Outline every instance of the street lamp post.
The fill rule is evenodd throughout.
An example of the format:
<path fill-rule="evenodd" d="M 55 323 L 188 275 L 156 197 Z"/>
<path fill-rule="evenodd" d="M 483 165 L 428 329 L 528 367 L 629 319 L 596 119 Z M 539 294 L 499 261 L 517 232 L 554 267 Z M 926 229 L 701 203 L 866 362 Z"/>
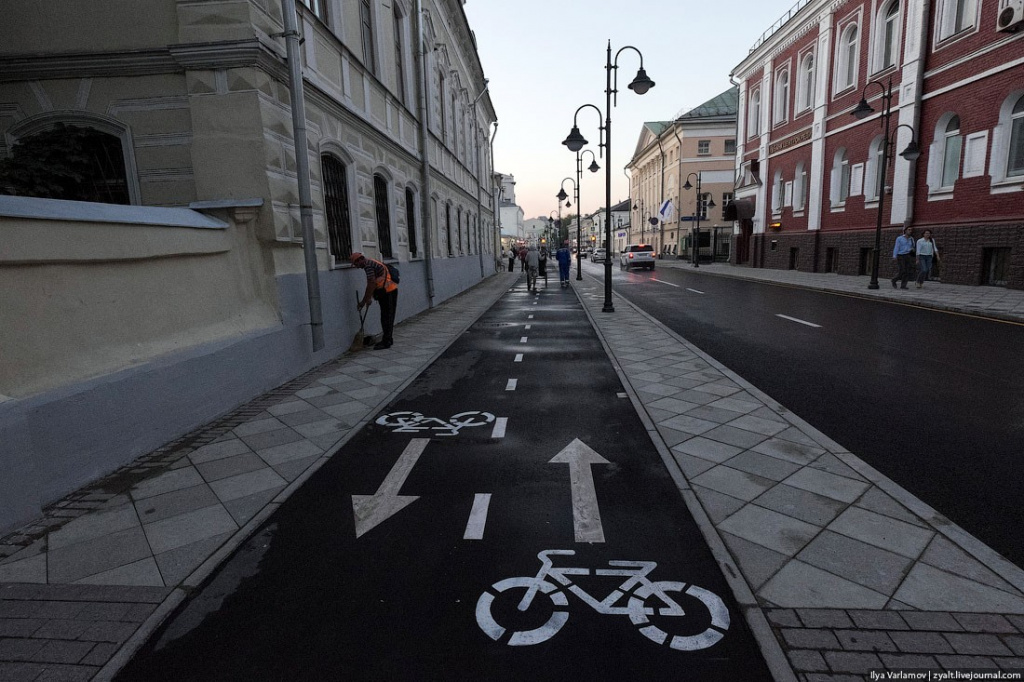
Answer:
<path fill-rule="evenodd" d="M 577 187 L 577 281 L 583 280 L 583 264 L 581 256 L 583 255 L 583 209 L 580 204 L 580 183 L 583 178 L 583 155 L 590 153 L 590 164 L 587 168 L 592 174 L 602 169 L 597 164 L 597 158 L 594 154 L 593 150 L 585 150 L 582 152 L 577 152 L 577 184 L 574 185 Z"/>
<path fill-rule="evenodd" d="M 884 140 L 882 145 L 879 178 L 879 194 L 877 210 L 872 272 L 868 288 L 874 290 L 879 289 L 878 274 L 880 262 L 881 237 L 887 172 L 891 158 L 890 147 L 895 145 L 894 137 L 902 126 L 911 130 L 911 140 L 900 155 L 909 161 L 913 161 L 920 157 L 921 153 L 914 136 L 916 132 L 912 126 L 905 124 L 899 124 L 890 133 L 892 98 L 892 80 L 891 75 L 886 84 L 876 81 L 869 81 L 862 91 L 862 98 L 851 114 L 858 119 L 864 119 L 876 111 L 867 102 L 864 94 L 869 86 L 876 85 L 881 88 L 883 107 L 881 114 L 881 124 L 884 129 Z"/>
<path fill-rule="evenodd" d="M 559 194 L 556 197 L 561 201 L 566 201 L 565 206 L 570 207 L 572 203 L 565 200 L 569 197 L 564 190 L 564 184 L 567 180 L 574 184 L 574 194 L 577 198 L 577 213 L 579 213 L 578 196 L 578 182 L 571 177 L 567 176 L 561 182 Z M 566 228 L 564 232 L 560 229 L 559 234 L 559 242 L 558 246 L 560 247 L 569 239 L 568 228 Z"/>
<path fill-rule="evenodd" d="M 656 84 L 649 79 L 643 66 L 643 54 L 634 46 L 625 46 L 617 51 L 613 61 L 610 39 L 607 46 L 606 71 L 606 104 L 604 120 L 605 145 L 608 155 L 606 167 L 606 212 L 605 229 L 606 251 L 611 248 L 612 234 L 611 205 L 611 111 L 613 100 L 613 94 L 617 94 L 617 60 L 622 51 L 630 49 L 636 52 L 640 58 L 640 65 L 637 75 L 627 87 L 639 95 L 644 94 Z M 605 258 L 605 299 L 602 312 L 615 312 L 612 300 L 612 275 L 611 258 Z M 586 143 L 575 124 L 574 116 L 574 125 L 569 135 L 563 143 L 573 152 L 579 151 Z"/>
<path fill-rule="evenodd" d="M 695 189 L 696 197 L 694 237 L 693 254 L 693 267 L 699 267 L 699 256 L 700 222 L 702 210 L 701 172 L 688 174 L 686 181 L 682 188 L 686 190 Z M 706 208 L 715 208 L 716 204 L 714 203 L 713 198 L 709 198 Z M 696 178 L 696 186 L 692 185 L 689 180 L 691 176 Z M 714 260 L 714 253 L 712 253 L 712 260 Z"/>

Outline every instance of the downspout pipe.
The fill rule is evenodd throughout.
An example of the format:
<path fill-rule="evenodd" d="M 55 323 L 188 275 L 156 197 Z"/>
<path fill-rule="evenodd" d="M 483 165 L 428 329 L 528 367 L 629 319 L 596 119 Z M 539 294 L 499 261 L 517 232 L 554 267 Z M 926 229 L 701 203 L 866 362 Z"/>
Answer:
<path fill-rule="evenodd" d="M 435 288 L 433 272 L 433 247 L 432 242 L 433 226 L 431 222 L 431 194 L 429 150 L 428 91 L 429 87 L 427 49 L 424 33 L 422 0 L 416 0 L 416 28 L 419 44 L 418 55 L 420 62 L 418 72 L 418 104 L 420 125 L 422 193 L 421 207 L 424 241 L 425 280 L 428 308 L 434 308 Z"/>
<path fill-rule="evenodd" d="M 659 147 L 661 160 L 661 183 L 659 207 L 660 242 L 659 246 L 660 250 L 658 255 L 663 257 L 664 251 L 664 221 L 660 214 L 661 208 L 665 201 L 665 154 L 661 140 L 659 135 L 656 139 Z"/>
<path fill-rule="evenodd" d="M 676 206 L 675 214 L 677 225 L 677 240 L 681 240 L 683 228 L 681 224 L 682 210 L 682 166 L 682 141 L 679 135 L 679 122 L 678 119 L 673 122 L 673 133 L 677 140 L 677 157 L 678 161 L 677 188 L 676 200 L 678 205 Z M 682 255 L 677 253 L 677 257 L 681 259 Z"/>
<path fill-rule="evenodd" d="M 476 129 L 473 137 L 476 166 L 475 179 L 477 187 L 477 214 L 476 219 L 477 245 L 480 264 L 481 280 L 485 277 L 484 257 L 482 243 L 483 243 L 482 200 L 481 194 L 482 190 L 481 174 L 484 166 L 480 141 L 482 130 Z M 476 112 L 476 105 L 489 88 L 489 81 L 484 78 L 484 87 L 471 104 L 473 108 L 475 122 L 478 123 Z"/>
<path fill-rule="evenodd" d="M 495 120 L 493 130 L 489 141 L 490 149 L 490 173 L 492 180 L 492 202 L 496 241 L 495 247 L 496 249 L 495 253 L 500 253 L 501 229 L 498 199 L 500 190 L 500 186 L 494 181 L 496 180 L 494 168 L 494 140 L 496 136 L 498 128 L 498 121 Z"/>
<path fill-rule="evenodd" d="M 301 225 L 313 352 L 324 349 L 324 336 L 318 265 L 313 220 L 312 199 L 304 101 L 304 88 L 295 0 L 283 0 L 284 35 L 289 69 L 289 81 Z"/>

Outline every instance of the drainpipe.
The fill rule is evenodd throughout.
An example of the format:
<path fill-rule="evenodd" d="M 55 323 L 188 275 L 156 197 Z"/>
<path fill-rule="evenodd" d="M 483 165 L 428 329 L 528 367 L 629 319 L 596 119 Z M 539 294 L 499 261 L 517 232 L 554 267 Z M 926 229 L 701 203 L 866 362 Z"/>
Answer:
<path fill-rule="evenodd" d="M 496 253 L 500 253 L 501 228 L 498 199 L 500 190 L 500 186 L 496 184 L 492 186 L 492 199 L 493 215 L 496 237 Z M 494 140 L 496 136 L 498 128 L 498 121 L 494 120 L 494 129 L 491 135 L 489 143 L 490 147 L 490 159 L 491 161 L 490 172 L 493 183 L 495 179 L 494 164 Z"/>
<path fill-rule="evenodd" d="M 677 180 L 677 190 L 676 199 L 677 203 L 676 210 L 677 232 L 677 240 L 681 240 L 683 228 L 681 224 L 682 210 L 682 168 L 682 141 L 678 132 L 678 118 L 673 124 L 673 133 L 677 140 L 678 167 Z M 676 257 L 681 258 L 681 246 Z"/>
<path fill-rule="evenodd" d="M 418 72 L 419 116 L 420 122 L 422 193 L 421 211 L 424 239 L 424 255 L 427 304 L 430 309 L 434 307 L 435 290 L 433 273 L 432 234 L 433 227 L 430 218 L 431 197 L 430 192 L 429 133 L 428 114 L 428 89 L 429 85 L 427 51 L 424 33 L 422 0 L 416 0 L 416 28 L 419 44 L 418 55 L 420 62 Z"/>
<path fill-rule="evenodd" d="M 324 337 L 320 289 L 313 216 L 304 103 L 304 91 L 295 0 L 283 0 L 284 33 L 289 71 L 291 105 L 303 246 L 313 351 L 318 351 L 324 348 Z"/>
<path fill-rule="evenodd" d="M 663 257 L 664 251 L 664 221 L 660 215 L 660 210 L 665 200 L 665 156 L 663 147 L 659 135 L 656 140 L 659 146 L 661 161 L 661 182 L 659 208 L 660 240 L 660 250 L 658 255 Z"/>
<path fill-rule="evenodd" d="M 919 142 L 922 138 L 922 132 L 920 127 L 925 58 L 928 41 L 929 24 L 930 20 L 929 3 L 923 3 L 921 26 L 919 38 L 919 54 L 914 76 L 916 85 L 912 126 Z M 908 165 L 908 194 L 904 226 L 913 226 L 915 220 L 914 205 L 918 159 Z M 900 108 L 902 108 L 902 78 L 901 87 Z"/>
<path fill-rule="evenodd" d="M 485 278 L 484 258 L 482 244 L 483 239 L 482 214 L 482 200 L 481 196 L 482 186 L 480 178 L 481 170 L 483 166 L 480 142 L 481 131 L 475 126 L 473 138 L 476 167 L 475 179 L 477 187 L 477 214 L 476 218 L 477 234 L 477 245 L 480 264 L 481 279 Z M 484 78 L 484 87 L 471 104 L 474 116 L 474 123 L 477 124 L 476 105 L 489 88 L 489 80 Z"/>

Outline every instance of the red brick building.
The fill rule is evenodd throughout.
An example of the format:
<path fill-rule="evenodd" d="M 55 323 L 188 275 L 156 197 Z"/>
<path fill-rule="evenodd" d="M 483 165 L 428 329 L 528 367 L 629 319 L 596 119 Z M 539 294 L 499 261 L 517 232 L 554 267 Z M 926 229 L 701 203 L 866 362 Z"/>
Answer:
<path fill-rule="evenodd" d="M 951 283 L 1024 287 L 1024 0 L 802 0 L 764 34 L 731 75 L 740 86 L 737 146 L 736 231 L 733 261 L 753 266 L 870 275 L 878 218 L 882 225 L 879 277 L 892 276 L 892 244 L 905 225 L 913 226 L 917 237 L 930 228 L 943 256 L 934 276 Z M 851 114 L 863 97 L 874 111 L 860 119 Z M 901 156 L 912 141 L 920 147 L 919 159 Z"/>

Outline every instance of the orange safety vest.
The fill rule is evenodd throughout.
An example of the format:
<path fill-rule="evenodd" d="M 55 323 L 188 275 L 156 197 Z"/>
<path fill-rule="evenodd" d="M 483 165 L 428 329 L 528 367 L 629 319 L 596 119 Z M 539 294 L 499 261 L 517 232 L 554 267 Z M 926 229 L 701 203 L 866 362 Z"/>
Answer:
<path fill-rule="evenodd" d="M 379 289 L 384 288 L 385 292 L 389 293 L 398 289 L 398 285 L 391 279 L 390 271 L 385 263 L 372 259 L 368 258 L 366 259 L 370 262 L 381 266 L 385 274 L 382 276 L 377 276 L 375 279 L 375 288 Z"/>

